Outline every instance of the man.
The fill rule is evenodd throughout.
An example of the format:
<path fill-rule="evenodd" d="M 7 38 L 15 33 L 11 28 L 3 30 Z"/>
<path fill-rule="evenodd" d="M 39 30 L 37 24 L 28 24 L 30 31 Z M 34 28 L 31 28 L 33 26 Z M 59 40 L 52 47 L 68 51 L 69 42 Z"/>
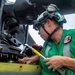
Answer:
<path fill-rule="evenodd" d="M 75 75 L 75 58 L 74 60 L 75 56 L 75 45 L 74 47 L 75 41 L 75 32 L 74 28 L 73 30 L 63 30 L 63 26 L 62 26 L 66 21 L 64 17 L 64 16 L 61 15 L 58 11 L 58 9 L 56 5 L 52 4 L 50 4 L 47 8 L 47 10 L 42 13 L 37 19 L 34 25 L 34 29 L 37 30 L 39 30 L 39 34 L 45 41 L 44 46 L 41 52 L 43 56 L 47 57 L 44 59 L 40 57 L 40 61 L 40 65 L 42 69 L 42 75 Z M 19 62 L 25 63 L 29 64 L 34 62 L 38 60 L 39 58 L 39 56 L 35 55 L 36 56 L 30 57 L 32 58 L 26 57 L 22 59 L 19 59 Z M 59 70 L 60 70 L 64 73 L 62 74 L 60 74 Z"/>

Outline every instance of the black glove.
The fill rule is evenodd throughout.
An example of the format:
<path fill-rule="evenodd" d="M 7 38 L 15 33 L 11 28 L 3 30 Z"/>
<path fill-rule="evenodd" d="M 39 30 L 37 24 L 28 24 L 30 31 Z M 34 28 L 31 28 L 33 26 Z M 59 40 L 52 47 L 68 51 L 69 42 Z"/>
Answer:
<path fill-rule="evenodd" d="M 35 49 L 40 52 L 41 51 L 43 47 L 40 45 L 39 46 L 36 44 L 34 44 L 31 46 Z"/>

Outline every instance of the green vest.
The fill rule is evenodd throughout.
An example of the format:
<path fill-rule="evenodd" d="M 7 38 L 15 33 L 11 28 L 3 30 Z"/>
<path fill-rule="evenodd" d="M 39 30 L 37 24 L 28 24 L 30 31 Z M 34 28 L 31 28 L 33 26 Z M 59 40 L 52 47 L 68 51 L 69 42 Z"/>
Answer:
<path fill-rule="evenodd" d="M 73 58 L 75 58 L 75 29 L 72 29 L 68 30 L 63 30 L 63 33 L 60 41 L 57 47 L 56 44 L 53 42 L 46 41 L 44 44 L 44 46 L 42 50 L 42 55 L 46 57 L 47 58 L 57 55 L 57 56 L 60 55 L 58 56 L 63 56 L 64 42 L 65 37 L 67 36 L 71 36 L 72 39 L 70 40 L 69 44 L 70 46 L 69 47 L 70 51 L 69 49 L 70 53 L 70 57 Z M 42 69 L 42 75 L 60 75 L 57 71 L 53 72 L 53 71 L 48 69 L 48 65 L 47 67 L 43 61 L 43 58 L 40 57 L 40 65 Z M 75 75 L 75 71 L 71 71 L 70 69 L 66 68 L 64 68 L 63 66 L 62 71 L 66 70 L 65 75 L 72 75 L 70 74 Z"/>

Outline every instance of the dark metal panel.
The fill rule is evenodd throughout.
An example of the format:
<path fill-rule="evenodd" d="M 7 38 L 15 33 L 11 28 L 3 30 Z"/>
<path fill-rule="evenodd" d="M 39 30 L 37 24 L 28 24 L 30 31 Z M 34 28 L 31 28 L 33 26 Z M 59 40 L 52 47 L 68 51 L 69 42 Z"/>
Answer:
<path fill-rule="evenodd" d="M 25 43 L 25 40 L 26 38 L 25 38 L 25 34 L 24 33 L 25 33 L 23 29 L 23 25 L 21 25 L 19 26 L 18 33 L 16 34 L 16 39 L 18 39 L 19 41 L 24 44 Z M 28 37 L 27 37 L 28 42 L 26 43 L 29 44 L 30 46 L 32 46 L 32 44 L 34 44 L 35 42 L 34 40 L 30 34 L 28 30 Z M 29 29 L 28 29 L 29 30 Z"/>
<path fill-rule="evenodd" d="M 41 12 L 41 10 L 45 11 L 44 10 L 43 8 L 40 8 L 40 6 L 44 6 L 48 5 L 52 3 L 57 5 L 60 10 L 60 12 L 64 14 L 68 14 L 75 13 L 74 7 L 75 9 L 75 0 L 45 0 L 47 1 L 43 0 L 31 0 L 32 3 L 36 3 L 38 6 L 39 11 Z"/>

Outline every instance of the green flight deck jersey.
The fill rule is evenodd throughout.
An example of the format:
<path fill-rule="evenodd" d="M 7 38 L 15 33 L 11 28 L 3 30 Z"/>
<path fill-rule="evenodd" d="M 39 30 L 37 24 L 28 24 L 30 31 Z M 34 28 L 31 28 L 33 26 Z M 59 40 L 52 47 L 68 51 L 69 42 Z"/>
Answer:
<path fill-rule="evenodd" d="M 54 42 L 50 41 L 52 42 L 46 41 L 44 44 L 44 46 L 42 50 L 42 55 L 46 57 L 46 58 L 50 58 L 50 57 L 55 56 L 58 55 L 56 56 L 60 55 L 58 56 L 63 56 L 63 50 L 64 48 L 65 42 L 65 38 L 69 36 L 70 38 L 70 40 L 65 43 L 67 43 L 69 43 L 69 47 L 70 55 L 71 58 L 75 58 L 75 29 L 71 29 L 69 30 L 63 30 L 62 36 L 60 41 L 58 45 L 57 46 Z M 42 69 L 42 73 L 41 71 L 42 75 L 59 75 L 61 74 L 56 71 L 54 73 L 53 71 L 48 69 L 48 65 L 47 67 L 43 61 L 43 59 L 44 58 L 40 57 L 40 65 Z M 75 71 L 69 70 L 71 69 L 65 68 L 64 67 L 60 69 L 63 71 L 65 70 L 65 75 L 75 75 Z"/>

